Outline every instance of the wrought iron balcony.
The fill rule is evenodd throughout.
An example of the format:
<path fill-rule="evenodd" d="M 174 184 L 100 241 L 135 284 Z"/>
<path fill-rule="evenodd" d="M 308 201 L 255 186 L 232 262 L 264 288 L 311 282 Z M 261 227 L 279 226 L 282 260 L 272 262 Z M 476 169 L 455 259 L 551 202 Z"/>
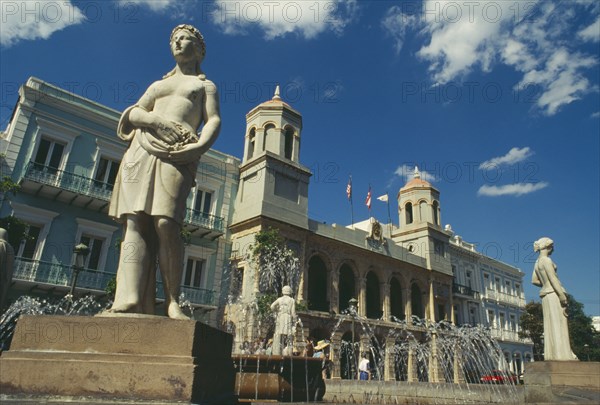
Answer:
<path fill-rule="evenodd" d="M 53 286 L 68 286 L 71 279 L 72 267 L 61 264 L 34 260 L 18 257 L 15 261 L 15 266 L 13 274 L 13 279 L 34 284 L 43 284 Z M 77 288 L 99 291 L 103 292 L 107 284 L 116 274 L 100 271 L 85 269 L 79 273 L 77 284 Z"/>
<path fill-rule="evenodd" d="M 181 286 L 180 291 L 184 296 L 184 300 L 189 300 L 193 304 L 198 305 L 215 306 L 215 291 L 206 289 L 192 287 L 186 286 Z M 162 282 L 159 281 L 157 284 L 157 299 L 164 300 L 164 292 Z"/>
<path fill-rule="evenodd" d="M 101 182 L 88 177 L 46 166 L 31 161 L 27 166 L 21 183 L 24 191 L 36 194 L 41 196 L 94 210 L 105 211 L 108 206 L 112 193 L 113 185 Z"/>
<path fill-rule="evenodd" d="M 57 286 L 65 287 L 65 292 L 71 281 L 72 267 L 61 264 L 28 259 L 20 257 L 15 258 L 15 265 L 13 275 L 13 280 L 22 282 L 50 290 Z M 115 273 L 87 269 L 83 269 L 79 274 L 77 284 L 77 289 L 83 289 L 90 290 L 97 293 L 104 293 L 106 287 L 109 281 L 115 277 Z M 184 295 L 185 299 L 190 301 L 194 305 L 203 305 L 214 306 L 216 294 L 213 290 L 182 286 L 181 291 Z M 164 295 L 162 282 L 158 281 L 156 293 L 159 300 L 164 300 Z"/>
<path fill-rule="evenodd" d="M 30 162 L 27 166 L 21 183 L 24 191 L 44 197 L 102 212 L 107 212 L 114 185 L 101 182 L 88 177 Z M 184 221 L 187 229 L 201 236 L 215 239 L 224 233 L 224 218 L 198 211 L 188 209 Z"/>
<path fill-rule="evenodd" d="M 464 296 L 474 298 L 479 298 L 479 292 L 478 292 L 474 290 L 470 287 L 459 284 L 454 283 L 453 286 L 453 293 Z"/>
<path fill-rule="evenodd" d="M 199 211 L 188 209 L 184 220 L 187 228 L 191 228 L 192 232 L 201 229 L 206 230 L 199 236 L 216 237 L 221 236 L 224 232 L 224 218 L 216 216 Z"/>

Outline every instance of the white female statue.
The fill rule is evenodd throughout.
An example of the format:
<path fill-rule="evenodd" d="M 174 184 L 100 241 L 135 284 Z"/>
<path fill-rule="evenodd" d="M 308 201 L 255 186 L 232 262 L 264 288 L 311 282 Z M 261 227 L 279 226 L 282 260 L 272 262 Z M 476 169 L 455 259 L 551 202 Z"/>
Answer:
<path fill-rule="evenodd" d="M 547 361 L 554 361 L 577 360 L 577 358 L 573 353 L 570 346 L 567 316 L 567 298 L 566 293 L 557 276 L 556 266 L 550 257 L 554 249 L 553 241 L 549 238 L 543 237 L 534 243 L 534 251 L 539 252 L 539 256 L 535 264 L 532 279 L 532 283 L 537 286 L 541 287 L 540 294 L 542 302 L 544 333 L 544 359 Z"/>
<path fill-rule="evenodd" d="M 292 290 L 290 286 L 284 286 L 282 289 L 282 297 L 279 298 L 271 304 L 271 310 L 276 312 L 276 321 L 273 344 L 272 354 L 278 355 L 282 354 L 282 340 L 284 340 L 284 347 L 292 344 L 296 319 L 295 304 L 295 300 L 291 297 L 292 293 Z"/>
<path fill-rule="evenodd" d="M 123 158 L 112 197 L 108 214 L 124 224 L 124 234 L 119 262 L 115 300 L 109 312 L 154 314 L 157 262 L 162 276 L 167 314 L 172 319 L 188 319 L 177 304 L 182 274 L 184 253 L 181 229 L 185 214 L 187 197 L 194 184 L 199 160 L 217 138 L 221 123 L 216 86 L 207 79 L 199 67 L 206 53 L 203 35 L 191 25 L 178 25 L 172 32 L 170 39 L 171 51 L 176 62 L 175 68 L 160 80 L 153 83 L 135 105 L 125 110 L 118 125 L 118 136 L 131 143 Z"/>

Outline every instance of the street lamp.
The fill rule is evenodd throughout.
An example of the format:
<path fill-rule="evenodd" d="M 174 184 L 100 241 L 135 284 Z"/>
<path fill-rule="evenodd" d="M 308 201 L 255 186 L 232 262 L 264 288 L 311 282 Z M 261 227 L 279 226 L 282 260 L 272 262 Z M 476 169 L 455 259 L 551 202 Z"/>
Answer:
<path fill-rule="evenodd" d="M 71 297 L 74 297 L 74 293 L 76 286 L 79 272 L 84 268 L 85 260 L 90 250 L 85 244 L 81 243 L 74 247 L 73 251 L 75 254 L 75 258 L 74 263 L 72 266 L 72 276 L 70 292 Z"/>
<path fill-rule="evenodd" d="M 589 354 L 589 343 L 588 345 L 587 343 L 583 345 L 584 348 L 587 355 L 587 359 L 588 363 L 590 361 Z"/>

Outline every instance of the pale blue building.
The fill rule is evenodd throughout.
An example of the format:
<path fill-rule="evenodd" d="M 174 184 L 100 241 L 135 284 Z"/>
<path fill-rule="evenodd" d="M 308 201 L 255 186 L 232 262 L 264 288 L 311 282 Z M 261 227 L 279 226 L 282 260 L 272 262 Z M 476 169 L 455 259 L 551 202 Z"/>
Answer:
<path fill-rule="evenodd" d="M 10 122 L 1 137 L 2 177 L 8 176 L 22 187 L 16 195 L 1 196 L 0 217 L 12 215 L 28 223 L 28 239 L 14 247 L 16 257 L 11 298 L 25 293 L 38 296 L 63 295 L 68 291 L 72 273 L 73 247 L 82 242 L 91 249 L 77 283 L 77 291 L 102 296 L 107 284 L 116 275 L 122 227 L 106 215 L 119 164 L 127 145 L 117 137 L 116 130 L 120 112 L 73 94 L 35 78 L 31 78 L 20 88 L 19 97 Z M 202 159 L 197 172 L 196 185 L 189 196 L 185 227 L 189 241 L 185 250 L 185 266 L 181 290 L 194 309 L 195 317 L 215 324 L 224 268 L 228 262 L 231 246 L 227 239 L 227 226 L 231 219 L 231 206 L 237 192 L 239 159 L 210 149 Z M 157 297 L 163 297 L 162 287 L 158 287 Z"/>

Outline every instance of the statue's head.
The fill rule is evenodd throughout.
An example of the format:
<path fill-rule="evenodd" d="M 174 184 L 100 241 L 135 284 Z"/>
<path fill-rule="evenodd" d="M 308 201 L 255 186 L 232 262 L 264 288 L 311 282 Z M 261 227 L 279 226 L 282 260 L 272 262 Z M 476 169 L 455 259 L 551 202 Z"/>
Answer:
<path fill-rule="evenodd" d="M 536 252 L 553 247 L 553 240 L 547 237 L 543 237 L 538 240 L 534 242 L 534 251 Z"/>
<path fill-rule="evenodd" d="M 186 31 L 191 34 L 194 39 L 194 43 L 195 43 L 199 58 L 198 62 L 200 63 L 204 58 L 206 53 L 206 47 L 205 42 L 203 36 L 198 29 L 191 25 L 187 24 L 182 24 L 175 27 L 171 33 L 170 40 L 171 50 L 173 50 L 173 44 L 176 39 L 176 34 L 181 31 Z"/>
<path fill-rule="evenodd" d="M 291 287 L 286 285 L 282 289 L 282 294 L 287 296 L 291 296 L 292 295 L 292 291 Z"/>

